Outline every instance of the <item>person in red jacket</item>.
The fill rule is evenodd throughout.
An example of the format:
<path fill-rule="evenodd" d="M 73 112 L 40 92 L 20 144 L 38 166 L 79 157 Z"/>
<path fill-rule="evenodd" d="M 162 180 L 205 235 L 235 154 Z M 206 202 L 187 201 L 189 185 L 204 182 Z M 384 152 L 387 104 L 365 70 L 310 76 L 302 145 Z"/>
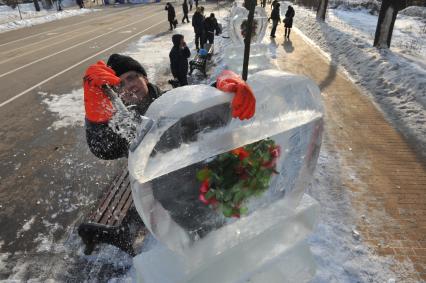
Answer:
<path fill-rule="evenodd" d="M 128 109 L 139 115 L 144 115 L 150 104 L 162 94 L 159 88 L 148 81 L 147 74 L 142 65 L 131 57 L 118 54 L 112 54 L 108 60 L 106 65 L 102 60 L 88 67 L 83 80 L 84 92 L 86 137 L 89 148 L 94 155 L 102 159 L 115 159 L 127 156 L 130 141 L 119 134 L 118 126 L 110 122 L 113 118 L 116 111 L 112 103 L 102 89 L 104 85 L 115 87 L 119 90 L 119 96 Z M 246 82 L 241 79 L 238 75 L 230 71 L 225 71 L 217 78 L 216 87 L 223 91 L 235 94 L 231 104 L 232 117 L 242 119 L 240 120 L 249 119 L 254 115 L 255 109 L 255 98 L 251 89 Z"/>

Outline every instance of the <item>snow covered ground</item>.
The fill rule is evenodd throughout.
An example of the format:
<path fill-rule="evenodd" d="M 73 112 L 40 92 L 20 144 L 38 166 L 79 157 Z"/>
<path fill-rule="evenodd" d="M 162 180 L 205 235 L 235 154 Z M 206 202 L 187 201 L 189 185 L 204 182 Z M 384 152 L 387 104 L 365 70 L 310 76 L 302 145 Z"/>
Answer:
<path fill-rule="evenodd" d="M 314 11 L 295 5 L 296 14 L 293 26 L 306 36 L 307 40 L 319 47 L 332 63 L 344 69 L 349 76 L 366 94 L 371 96 L 385 115 L 412 143 L 426 157 L 426 19 L 405 15 L 407 14 L 422 15 L 421 8 L 411 8 L 407 10 L 416 10 L 412 13 L 408 12 L 399 14 L 396 21 L 390 50 L 378 50 L 372 46 L 377 20 L 377 15 L 372 15 L 368 9 L 329 9 L 325 23 L 317 23 Z M 281 6 L 282 15 L 286 10 L 289 2 L 284 2 Z"/>
<path fill-rule="evenodd" d="M 21 12 L 21 17 L 17 6 L 14 10 L 10 6 L 3 5 L 0 6 L 0 33 L 12 30 L 44 23 L 54 21 L 60 19 L 92 12 L 97 11 L 97 9 L 80 9 L 75 6 L 72 8 L 65 8 L 74 6 L 76 1 L 68 0 L 66 1 L 62 1 L 62 6 L 64 10 L 60 12 L 57 11 L 55 5 L 51 10 L 42 9 L 38 12 L 36 12 L 33 3 L 19 4 L 19 8 Z"/>
<path fill-rule="evenodd" d="M 392 282 L 397 281 L 412 271 L 412 265 L 396 262 L 391 258 L 378 256 L 366 245 L 356 231 L 356 222 L 361 216 L 351 209 L 351 193 L 343 188 L 342 177 L 357 179 L 351 172 L 342 172 L 339 162 L 339 157 L 328 151 L 327 147 L 322 147 L 313 184 L 307 192 L 320 202 L 322 210 L 318 226 L 308 241 L 318 265 L 318 270 L 313 282 Z M 392 71 L 388 70 L 396 59 L 398 64 L 409 64 L 401 53 L 379 52 L 370 47 L 369 33 L 351 27 L 335 16 L 346 11 L 331 12 L 329 18 L 333 18 L 345 30 L 339 31 L 335 26 L 330 34 L 342 37 L 341 45 L 359 42 L 357 54 L 362 58 L 363 50 L 367 48 L 367 53 L 371 65 L 365 67 L 371 77 L 374 68 L 383 69 L 390 81 L 377 86 L 378 89 L 391 83 L 397 74 L 401 77 L 408 76 L 402 66 Z M 125 52 L 143 63 L 148 72 L 150 80 L 156 82 L 164 89 L 171 88 L 166 82 L 170 77 L 168 53 L 171 47 L 171 32 L 157 36 L 144 36 Z M 103 270 L 106 265 L 115 269 L 123 269 L 128 271 L 112 273 L 112 282 L 131 282 L 135 272 L 131 267 L 131 259 L 120 251 L 113 247 L 103 247 L 99 254 L 88 257 L 83 256 L 78 238 L 74 235 L 65 245 L 67 250 L 80 249 L 72 254 L 85 259 L 92 269 L 85 268 L 91 279 L 96 278 L 96 272 Z M 41 93 L 44 102 L 50 111 L 57 113 L 58 121 L 51 125 L 51 131 L 61 127 L 82 126 L 84 111 L 82 99 L 83 89 L 77 89 L 68 94 L 51 94 Z M 223 67 L 223 51 L 230 43 L 229 39 L 216 36 L 214 60 L 210 72 L 213 78 Z M 312 12 L 296 7 L 298 27 L 302 30 L 312 24 Z M 174 32 L 183 34 L 194 55 L 193 34 L 191 24 L 180 25 Z M 196 75 L 191 83 L 210 83 L 210 80 Z M 311 27 L 306 34 L 316 41 L 315 32 L 322 34 L 322 32 Z M 362 85 L 369 85 L 364 76 L 358 75 L 355 80 Z M 347 48 L 337 53 L 341 57 L 338 62 L 352 62 L 347 59 L 343 60 Z M 414 82 L 409 93 L 415 96 L 419 82 Z M 357 39 L 344 33 L 349 31 L 366 38 Z M 422 79 L 420 75 L 410 70 L 413 80 Z M 269 48 L 269 55 L 273 58 L 278 51 Z M 225 17 L 226 12 L 215 12 L 219 19 Z M 356 11 L 352 15 L 360 15 L 368 17 L 368 13 Z M 398 274 L 391 271 L 390 266 L 398 266 Z M 335 60 L 336 53 L 329 53 L 330 60 Z M 40 250 L 46 247 L 45 241 L 40 241 Z M 413 56 L 420 58 L 422 52 L 416 51 Z M 361 61 L 358 68 L 362 68 L 368 63 Z M 407 99 L 408 92 L 402 94 L 400 99 Z M 324 45 L 329 52 L 337 50 Z M 308 21 L 306 26 L 299 23 L 304 20 Z M 400 106 L 411 106 L 407 101 Z M 413 116 L 402 116 L 408 119 L 414 119 Z M 378 55 L 378 62 L 371 59 Z M 418 111 L 424 114 L 424 107 Z M 401 83 L 394 87 L 402 88 Z M 264 42 L 269 44 L 269 37 Z M 383 65 L 377 67 L 377 62 Z M 385 93 L 380 92 L 386 99 Z M 422 94 L 421 90 L 416 94 Z"/>

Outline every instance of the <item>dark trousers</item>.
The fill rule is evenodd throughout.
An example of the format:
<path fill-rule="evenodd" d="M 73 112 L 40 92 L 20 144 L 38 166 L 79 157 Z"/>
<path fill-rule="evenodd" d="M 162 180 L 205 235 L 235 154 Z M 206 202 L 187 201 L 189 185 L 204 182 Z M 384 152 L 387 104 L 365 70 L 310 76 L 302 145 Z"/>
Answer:
<path fill-rule="evenodd" d="M 182 19 L 182 23 L 184 23 L 185 18 L 189 24 L 189 21 L 190 23 L 188 16 L 187 12 L 186 15 L 185 13 Z"/>
<path fill-rule="evenodd" d="M 291 28 L 285 28 L 285 37 L 289 38 L 291 30 Z"/>
<path fill-rule="evenodd" d="M 195 33 L 195 41 L 196 49 L 198 50 L 199 48 L 203 48 L 203 42 L 204 44 L 203 40 L 204 42 L 203 34 L 201 33 Z"/>
<path fill-rule="evenodd" d="M 213 44 L 214 42 L 214 33 L 211 32 L 207 32 L 206 35 L 206 42 L 210 43 L 208 44 Z"/>
<path fill-rule="evenodd" d="M 196 0 L 195 1 L 195 6 L 198 7 L 198 2 L 200 1 Z"/>
<path fill-rule="evenodd" d="M 171 29 L 176 28 L 176 24 L 175 24 L 174 20 L 170 21 L 169 22 L 170 26 L 170 30 L 173 30 Z"/>
<path fill-rule="evenodd" d="M 276 30 L 278 24 L 278 20 L 273 20 L 273 22 L 270 36 L 273 36 L 274 38 Z"/>
<path fill-rule="evenodd" d="M 187 76 L 186 74 L 182 75 L 181 75 L 177 77 L 178 80 L 181 87 L 182 86 L 188 85 Z"/>

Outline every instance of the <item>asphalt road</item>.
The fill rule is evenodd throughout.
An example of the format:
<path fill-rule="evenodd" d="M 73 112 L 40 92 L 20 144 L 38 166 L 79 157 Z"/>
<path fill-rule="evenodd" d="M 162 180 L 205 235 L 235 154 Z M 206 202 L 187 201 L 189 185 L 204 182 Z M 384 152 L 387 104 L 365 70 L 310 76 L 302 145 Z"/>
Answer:
<path fill-rule="evenodd" d="M 15 278 L 22 280 L 37 278 L 43 281 L 49 279 L 65 280 L 74 276 L 87 259 L 76 260 L 81 254 L 81 244 L 75 233 L 74 226 L 93 206 L 105 187 L 124 164 L 126 160 L 114 161 L 100 161 L 90 153 L 87 147 L 83 127 L 60 128 L 56 130 L 49 126 L 58 118 L 45 107 L 42 93 L 54 94 L 69 93 L 73 90 L 81 88 L 82 77 L 86 68 L 98 60 L 106 60 L 111 53 L 123 51 L 143 35 L 163 33 L 168 30 L 167 14 L 163 4 L 106 7 L 100 11 L 5 33 L 0 36 L 0 168 L 0 280 Z M 176 7 L 179 18 L 181 9 Z"/>

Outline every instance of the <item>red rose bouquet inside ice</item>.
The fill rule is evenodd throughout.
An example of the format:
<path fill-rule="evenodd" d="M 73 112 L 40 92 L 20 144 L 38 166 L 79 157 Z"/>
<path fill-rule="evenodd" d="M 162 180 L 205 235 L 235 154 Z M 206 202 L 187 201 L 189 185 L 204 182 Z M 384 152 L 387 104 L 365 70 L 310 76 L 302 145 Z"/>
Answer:
<path fill-rule="evenodd" d="M 199 190 L 199 200 L 205 204 L 213 207 L 219 210 L 227 217 L 240 217 L 240 215 L 247 213 L 247 207 L 243 205 L 251 197 L 260 195 L 268 188 L 272 174 L 277 173 L 276 168 L 276 164 L 277 160 L 281 154 L 280 146 L 270 139 L 265 139 L 243 147 L 238 148 L 226 153 L 219 155 L 203 169 L 197 172 L 197 179 L 201 182 Z"/>

